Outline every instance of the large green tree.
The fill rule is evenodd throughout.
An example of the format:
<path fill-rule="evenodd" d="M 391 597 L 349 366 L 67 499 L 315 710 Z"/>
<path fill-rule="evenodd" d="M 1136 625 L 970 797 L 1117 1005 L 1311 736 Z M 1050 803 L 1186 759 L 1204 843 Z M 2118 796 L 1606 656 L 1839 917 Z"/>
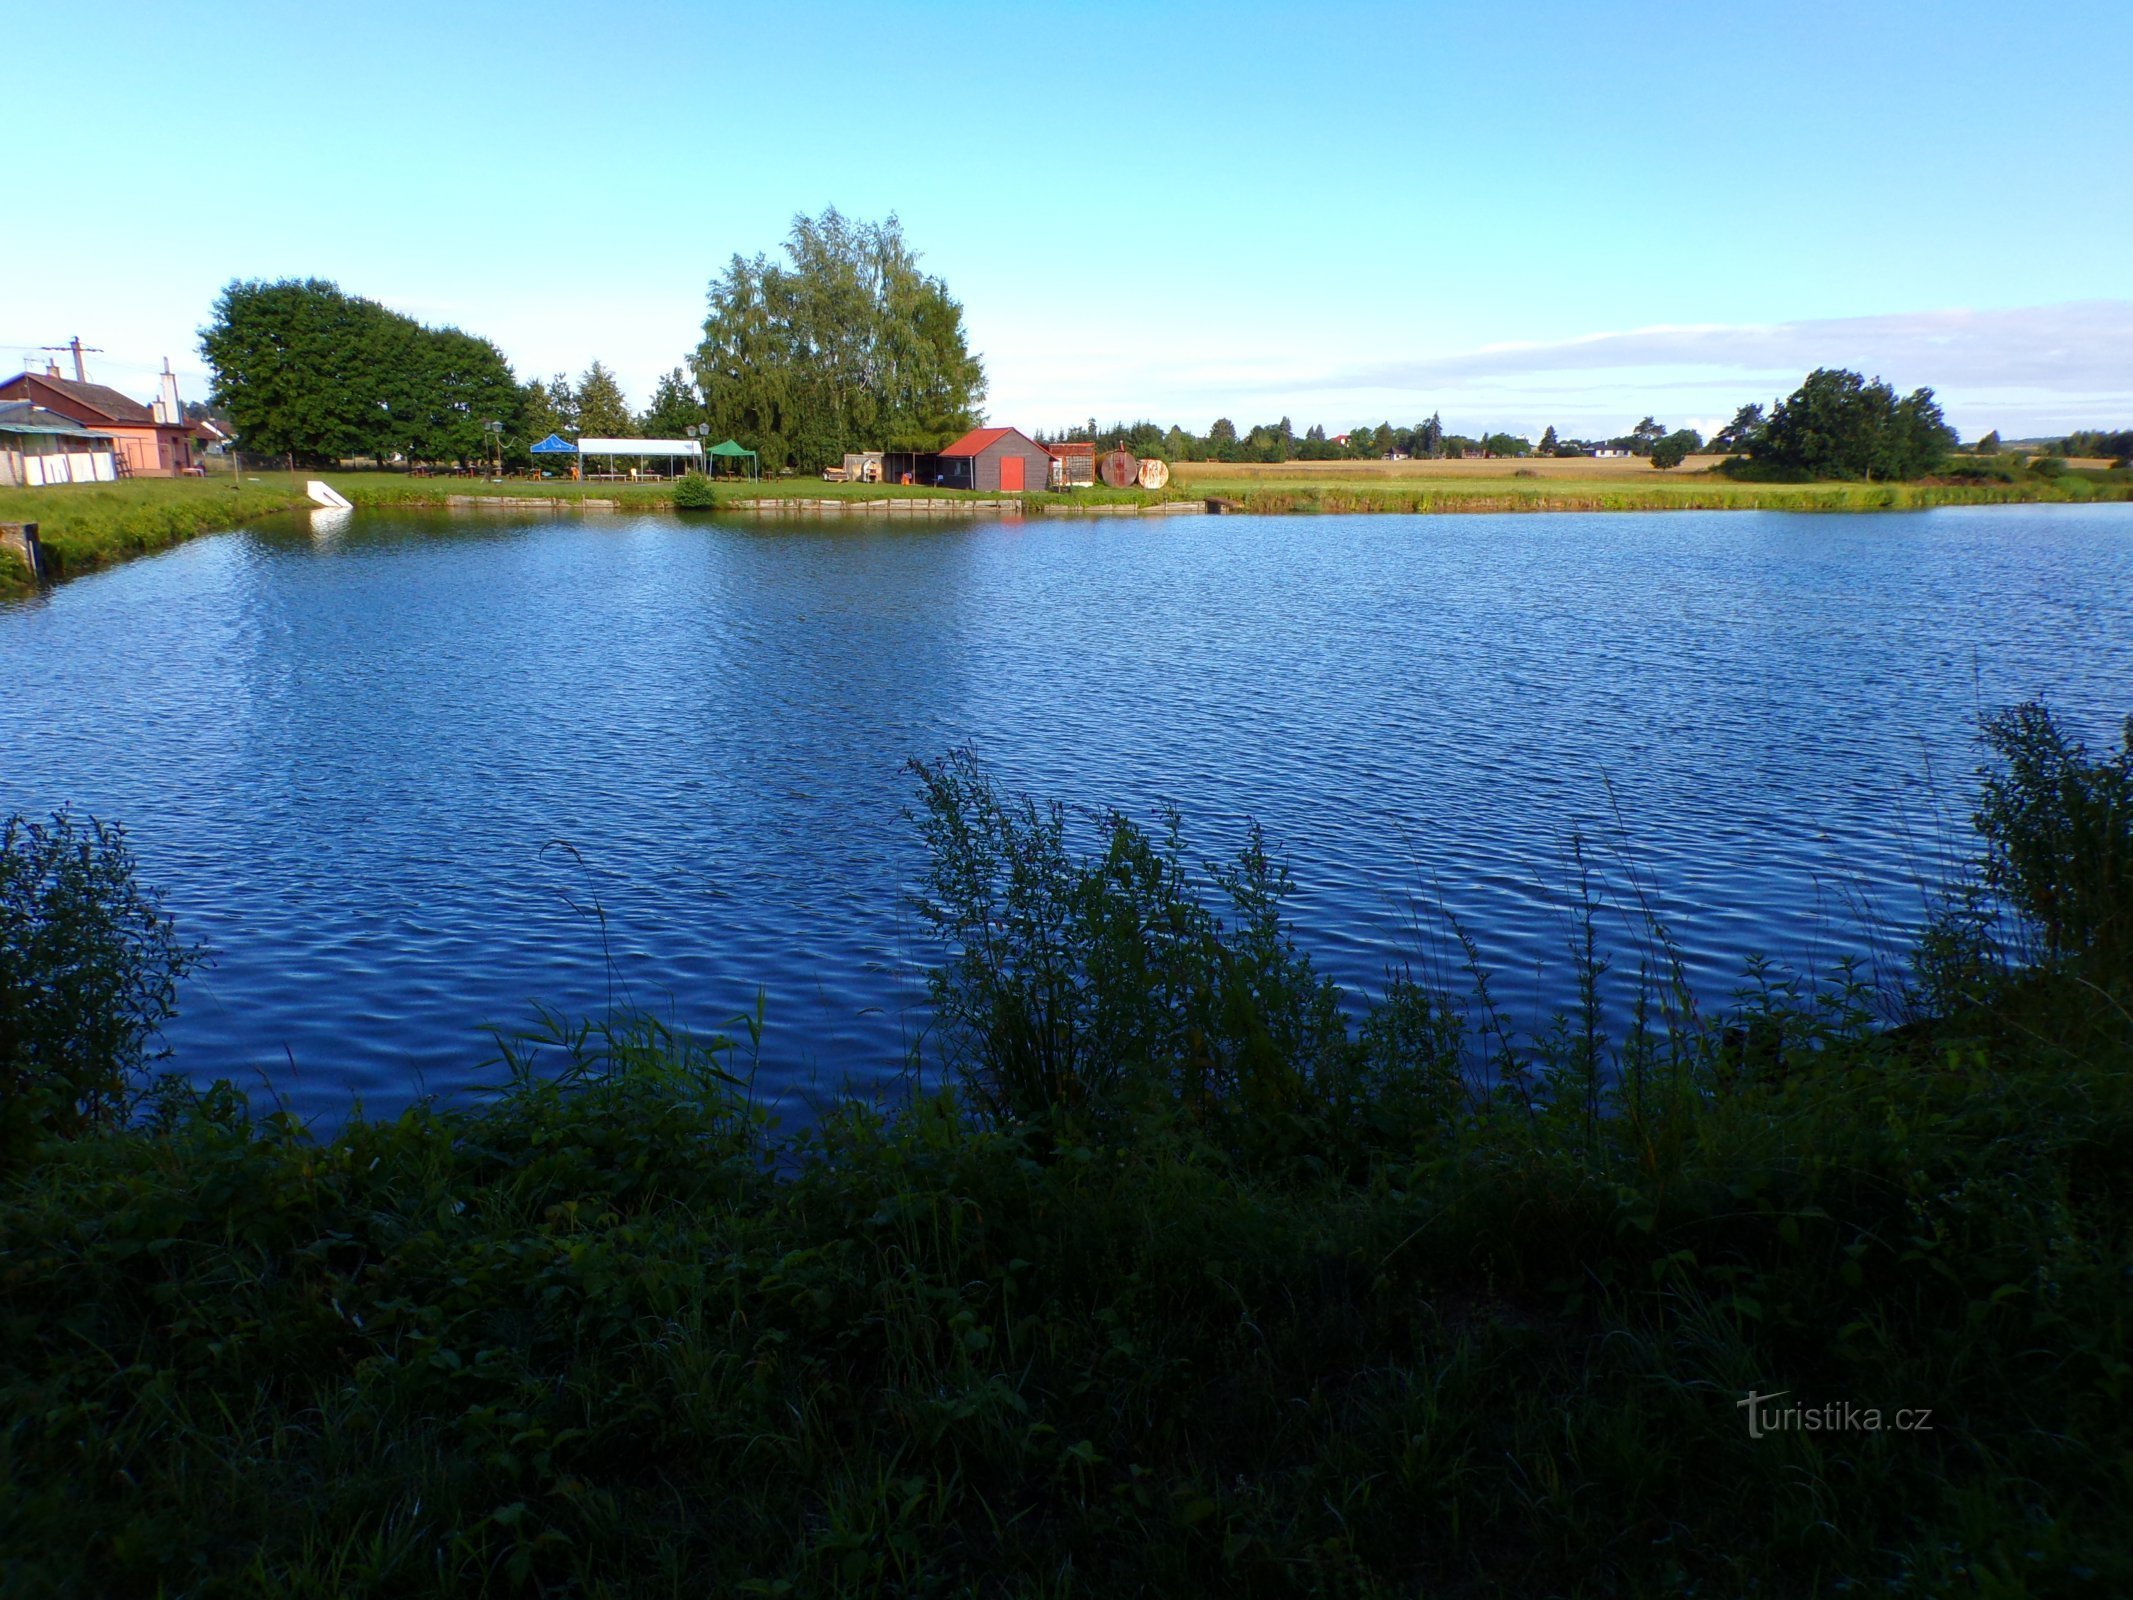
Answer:
<path fill-rule="evenodd" d="M 976 423 L 986 385 L 981 362 L 967 347 L 960 308 L 941 279 L 923 273 L 894 216 L 879 224 L 846 219 L 832 207 L 817 218 L 796 217 L 781 260 L 736 257 L 709 289 L 710 310 L 692 366 L 706 415 L 714 428 L 762 451 L 765 461 L 813 470 L 859 448 L 936 449 Z"/>
<path fill-rule="evenodd" d="M 470 461 L 489 455 L 500 423 L 507 450 L 522 439 L 527 401 L 502 354 L 488 341 L 452 328 L 433 329 L 324 280 L 233 281 L 218 298 L 210 325 L 200 333 L 200 350 L 214 373 L 213 400 L 226 411 L 245 450 L 325 462 L 353 456 Z"/>
<path fill-rule="evenodd" d="M 686 428 L 706 421 L 703 405 L 686 370 L 678 366 L 656 380 L 650 405 L 638 421 L 643 437 L 668 439 L 682 437 Z"/>
<path fill-rule="evenodd" d="M 580 436 L 596 438 L 625 438 L 638 436 L 636 424 L 619 381 L 597 358 L 578 380 L 576 388 L 577 423 Z"/>
<path fill-rule="evenodd" d="M 1816 369 L 1793 394 L 1779 403 L 1748 445 L 1750 458 L 1759 465 L 1822 478 L 1906 479 L 1919 476 L 1939 468 L 1957 441 L 1930 389 L 1922 388 L 1901 399 L 1886 382 L 1843 369 Z"/>

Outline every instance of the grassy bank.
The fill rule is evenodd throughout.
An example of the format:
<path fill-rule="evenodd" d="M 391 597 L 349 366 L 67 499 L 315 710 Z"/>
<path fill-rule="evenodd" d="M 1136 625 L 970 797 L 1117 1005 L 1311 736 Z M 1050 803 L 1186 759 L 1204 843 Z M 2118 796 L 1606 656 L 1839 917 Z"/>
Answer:
<path fill-rule="evenodd" d="M 249 475 L 235 486 L 228 477 L 204 479 L 140 479 L 122 483 L 31 489 L 0 488 L 0 522 L 38 522 L 42 543 L 58 577 L 77 576 L 120 561 L 155 552 L 200 535 L 227 530 L 247 520 L 306 504 L 303 474 L 269 472 Z M 26 567 L 18 560 L 0 556 L 0 594 L 29 592 L 32 584 Z"/>
<path fill-rule="evenodd" d="M 324 1143 L 224 1092 L 166 1091 L 132 1129 L 44 1145 L 0 1183 L 0 1576 L 19 1593 L 402 1594 L 2122 1594 L 2133 1584 L 2132 1485 L 2133 1025 L 2131 772 L 2072 752 L 2034 718 L 2002 722 L 2008 761 L 1980 809 L 1990 846 L 1979 881 L 1921 954 L 1918 1022 L 1877 1029 L 1857 988 L 1791 990 L 1766 975 L 1725 1015 L 1692 1016 L 1656 971 L 1633 1023 L 1604 1034 L 1590 1011 L 1534 1042 L 1461 1031 L 1452 1001 L 1396 986 L 1351 1032 L 1280 927 L 1281 872 L 1251 847 L 1213 883 L 1221 922 L 1186 892 L 1178 846 L 1113 822 L 1078 856 L 1067 816 L 1002 797 L 966 762 L 924 769 L 928 920 L 947 937 L 935 1000 L 968 1075 L 961 1096 L 843 1109 L 781 1146 L 745 1094 L 745 1049 L 685 1043 L 644 1022 L 550 1039 L 491 1105 L 352 1124 Z M 2005 968 L 1978 939 L 1989 896 L 2022 922 L 2036 960 Z"/>
<path fill-rule="evenodd" d="M 1264 513 L 1738 510 L 1856 511 L 1917 509 L 1945 505 L 2075 502 L 2133 499 L 2133 474 L 2107 470 L 2068 471 L 2054 478 L 2028 475 L 2006 483 L 1759 483 L 1736 480 L 1714 470 L 1717 458 L 1701 457 L 1663 473 L 1644 460 L 1600 461 L 1573 459 L 1248 464 L 1180 463 L 1173 468 L 1173 482 L 1185 491 L 1232 500 L 1247 511 Z"/>
<path fill-rule="evenodd" d="M 1693 468 L 1662 475 L 1643 462 L 1495 462 L 1178 464 L 1165 491 L 1093 489 L 1002 496 L 893 485 L 840 484 L 797 478 L 718 484 L 720 502 L 994 501 L 1019 498 L 1029 513 L 1099 513 L 1212 497 L 1259 514 L 1573 512 L 1766 509 L 1828 511 L 1902 510 L 1941 506 L 2133 499 L 2133 476 L 2123 471 L 2079 470 L 2003 483 L 1839 484 L 1752 484 Z M 264 472 L 243 479 L 155 480 L 47 490 L 0 490 L 0 521 L 36 520 L 59 576 L 76 575 L 277 511 L 303 507 L 306 473 Z M 465 500 L 591 502 L 625 512 L 672 510 L 671 485 L 411 476 L 381 470 L 320 473 L 360 508 L 443 507 Z M 0 595 L 27 593 L 31 582 L 21 562 L 0 558 Z"/>

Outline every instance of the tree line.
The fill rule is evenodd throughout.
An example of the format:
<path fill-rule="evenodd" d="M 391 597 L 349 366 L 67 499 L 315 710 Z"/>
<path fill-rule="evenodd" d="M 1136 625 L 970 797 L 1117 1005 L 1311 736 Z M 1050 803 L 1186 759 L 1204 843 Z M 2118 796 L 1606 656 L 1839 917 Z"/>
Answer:
<path fill-rule="evenodd" d="M 757 450 L 765 465 L 811 472 L 859 449 L 935 450 L 978 422 L 986 385 L 982 360 L 968 348 L 960 307 L 939 277 L 925 273 L 894 215 L 881 224 L 847 219 L 834 209 L 795 219 L 780 257 L 736 255 L 708 287 L 709 308 L 695 350 L 657 380 L 643 412 L 634 411 L 612 371 L 597 359 L 580 375 L 520 381 L 493 343 L 455 328 L 432 328 L 320 279 L 234 282 L 222 292 L 200 346 L 215 375 L 213 398 L 247 450 L 305 458 L 525 463 L 529 446 L 548 435 L 670 438 L 706 428 Z M 1781 400 L 1745 405 L 1711 438 L 1646 417 L 1621 434 L 1587 440 L 1547 428 L 1538 441 L 1505 431 L 1466 435 L 1447 430 L 1439 413 L 1408 426 L 1384 422 L 1334 434 L 1318 423 L 1298 432 L 1289 417 L 1244 428 L 1221 417 L 1204 433 L 1151 421 L 1079 424 L 1038 439 L 1081 442 L 1175 460 L 1264 462 L 1588 455 L 1618 449 L 1667 469 L 1704 450 L 1725 456 L 1735 474 L 1889 480 L 1936 472 L 1958 445 L 1930 388 L 1899 395 L 1881 379 L 1824 367 Z M 2133 429 L 2070 434 L 2064 455 L 2133 455 Z"/>
<path fill-rule="evenodd" d="M 214 375 L 214 396 L 247 450 L 317 462 L 366 457 L 379 461 L 525 462 L 531 445 L 545 437 L 678 437 L 693 425 L 755 447 L 766 464 L 813 471 L 861 448 L 938 449 L 978 423 L 986 384 L 981 359 L 968 348 L 960 308 L 941 279 L 923 272 L 894 215 L 880 224 L 847 219 L 833 208 L 814 218 L 796 217 L 780 260 L 737 255 L 709 287 L 709 310 L 695 351 L 657 380 L 646 410 L 634 414 L 613 372 L 597 360 L 580 376 L 519 381 L 495 345 L 454 328 L 432 328 L 320 279 L 232 282 L 218 299 L 199 346 Z"/>
<path fill-rule="evenodd" d="M 1204 435 L 1146 420 L 1099 425 L 1095 419 L 1036 437 L 1042 442 L 1089 442 L 1101 449 L 1120 449 L 1177 460 L 1264 463 L 1385 459 L 1456 459 L 1472 456 L 1496 458 L 1589 456 L 1598 449 L 1622 449 L 1639 456 L 1667 456 L 1670 444 L 1680 449 L 1669 465 L 1704 446 L 1694 429 L 1669 430 L 1648 417 L 1622 435 L 1591 439 L 1561 436 L 1551 424 L 1537 444 L 1526 436 L 1496 430 L 1471 436 L 1447 431 L 1438 413 L 1408 427 L 1386 422 L 1333 435 L 1316 423 L 1299 435 L 1288 416 L 1241 431 L 1230 418 L 1218 418 Z"/>

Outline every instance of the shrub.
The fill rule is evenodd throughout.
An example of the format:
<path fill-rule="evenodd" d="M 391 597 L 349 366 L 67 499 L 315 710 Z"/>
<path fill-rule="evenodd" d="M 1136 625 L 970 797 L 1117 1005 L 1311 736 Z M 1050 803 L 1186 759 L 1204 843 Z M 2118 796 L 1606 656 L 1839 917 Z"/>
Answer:
<path fill-rule="evenodd" d="M 2041 477 L 2056 478 L 2062 475 L 2066 469 L 2066 462 L 2060 457 L 2045 454 L 2028 463 L 2030 472 Z"/>
<path fill-rule="evenodd" d="M 676 483 L 673 492 L 673 504 L 676 509 L 714 509 L 717 503 L 716 493 L 709 477 L 702 473 L 693 471 L 683 475 Z"/>
<path fill-rule="evenodd" d="M 1209 864 L 1200 883 L 1186 863 L 1175 812 L 1157 836 L 1115 811 L 1094 817 L 1100 852 L 1076 854 L 1065 807 L 1004 794 L 967 751 L 934 763 L 912 762 L 924 803 L 918 821 L 932 860 L 916 908 L 949 948 L 929 983 L 950 1054 L 983 1114 L 997 1123 L 1053 1118 L 1102 1124 L 1139 1112 L 1180 1112 L 1203 1126 L 1234 1109 L 1264 1118 L 1298 1110 L 1310 1089 L 1331 1084 L 1347 1064 L 1348 1045 L 1335 990 L 1296 949 L 1280 910 L 1293 885 L 1254 827 L 1231 865 Z M 1202 903 L 1203 887 L 1229 903 L 1227 922 Z"/>
<path fill-rule="evenodd" d="M 123 830 L 91 819 L 83 825 L 62 810 L 46 825 L 11 816 L 0 830 L 0 1167 L 40 1136 L 68 1137 L 126 1115 L 157 1029 L 174 1011 L 177 980 L 201 959 L 202 950 L 179 941 L 154 892 L 141 888 Z"/>
<path fill-rule="evenodd" d="M 2133 719 L 2127 720 L 2118 752 L 2108 757 L 2093 757 L 2081 741 L 2064 733 L 2046 707 L 2031 701 L 1988 716 L 1981 734 L 1997 763 L 1986 771 L 1974 823 L 1985 847 L 1981 873 L 1985 887 L 2002 898 L 2041 941 L 2047 961 L 2093 957 L 2106 973 L 2124 978 L 2133 949 Z"/>

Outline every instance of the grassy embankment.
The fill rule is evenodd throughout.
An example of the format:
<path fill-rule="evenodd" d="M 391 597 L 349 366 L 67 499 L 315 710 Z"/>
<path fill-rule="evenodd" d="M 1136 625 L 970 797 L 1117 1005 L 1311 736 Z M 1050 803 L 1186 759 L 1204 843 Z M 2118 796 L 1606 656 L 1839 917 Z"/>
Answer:
<path fill-rule="evenodd" d="M 1676 471 L 1661 474 L 1644 461 L 1543 460 L 1289 463 L 1280 464 L 1178 463 L 1165 491 L 1094 489 L 1003 496 L 916 487 L 829 483 L 807 478 L 772 478 L 755 485 L 721 479 L 720 501 L 852 502 L 894 500 L 957 502 L 1019 499 L 1029 511 L 1097 513 L 1217 496 L 1251 513 L 1635 511 L 1693 509 L 1883 510 L 1948 505 L 2133 499 L 2133 475 L 2101 464 L 2074 467 L 2054 478 L 2020 474 L 2007 482 L 1877 485 L 1748 483 L 1709 471 L 1710 458 L 1694 458 Z M 75 575 L 277 511 L 304 506 L 304 480 L 322 475 L 360 507 L 443 506 L 468 499 L 598 501 L 627 512 L 671 508 L 672 488 L 663 484 L 407 476 L 383 471 L 279 472 L 248 473 L 238 489 L 227 479 L 159 480 L 48 490 L 0 490 L 0 521 L 37 520 L 60 575 Z M 0 560 L 0 594 L 27 592 L 30 580 L 19 561 Z"/>
<path fill-rule="evenodd" d="M 60 577 L 73 576 L 165 548 L 203 534 L 227 530 L 246 520 L 305 504 L 303 473 L 261 472 L 234 486 L 228 477 L 201 479 L 138 479 L 120 483 L 32 489 L 0 488 L 0 522 L 37 522 L 46 555 Z M 32 584 L 25 564 L 11 555 L 0 555 L 0 594 L 28 592 Z"/>
<path fill-rule="evenodd" d="M 168 1096 L 150 1124 L 44 1147 L 0 1185 L 0 1583 L 21 1592 L 240 1594 L 1831 1594 L 2120 1595 L 2132 1590 L 2133 1190 L 2133 775 L 2126 764 L 2058 761 L 2035 723 L 2010 723 L 2015 776 L 1988 805 L 1988 882 L 2034 916 L 2039 964 L 1998 969 L 1954 917 L 1923 963 L 1932 1020 L 1877 1032 L 1854 989 L 1796 992 L 1768 983 L 1724 1017 L 1683 1011 L 1660 949 L 1636 1023 L 1608 1038 L 1589 1012 L 1514 1047 L 1417 990 L 1395 988 L 1352 1033 L 1278 928 L 1279 873 L 1240 857 L 1227 928 L 1194 911 L 1162 841 L 1124 831 L 1078 862 L 1045 813 L 1006 807 L 968 767 L 935 768 L 926 785 L 937 926 L 968 936 L 938 976 L 941 1016 L 968 1048 L 969 1091 L 881 1113 L 849 1106 L 777 1155 L 723 1048 L 686 1048 L 644 1024 L 575 1038 L 563 1082 L 525 1074 L 492 1105 L 351 1124 L 323 1143 L 225 1093 Z M 1490 1093 L 1465 1069 L 1478 1049 L 1501 1075 Z"/>
<path fill-rule="evenodd" d="M 1472 461 L 1228 463 L 1179 463 L 1173 466 L 1173 484 L 1184 492 L 1230 499 L 1251 512 L 1446 512 L 1755 509 L 1834 511 L 1916 509 L 1941 505 L 2064 502 L 2133 498 L 2133 475 L 2100 462 L 2077 467 L 2053 478 L 2024 474 L 2004 483 L 1760 483 L 1737 480 L 1714 471 L 1720 457 L 1692 457 L 1680 467 L 1663 473 L 1644 460 L 1545 459 Z"/>
<path fill-rule="evenodd" d="M 1389 462 L 1177 463 L 1164 491 L 1090 489 L 1005 496 L 913 487 L 832 483 L 805 477 L 767 479 L 759 484 L 719 483 L 721 501 L 1020 500 L 1033 511 L 1099 510 L 1219 497 L 1256 513 L 1591 511 L 1706 509 L 1876 510 L 1956 504 L 1993 504 L 2133 498 L 2133 476 L 2098 463 L 2051 479 L 2025 475 L 2010 482 L 1898 484 L 1742 482 L 1711 470 L 1720 458 L 1702 456 L 1664 473 L 1644 461 L 1524 460 Z M 443 504 L 449 496 L 551 495 L 563 499 L 613 499 L 626 509 L 654 509 L 669 503 L 666 488 L 592 483 L 414 479 L 388 474 L 343 474 L 333 480 L 358 504 Z"/>

